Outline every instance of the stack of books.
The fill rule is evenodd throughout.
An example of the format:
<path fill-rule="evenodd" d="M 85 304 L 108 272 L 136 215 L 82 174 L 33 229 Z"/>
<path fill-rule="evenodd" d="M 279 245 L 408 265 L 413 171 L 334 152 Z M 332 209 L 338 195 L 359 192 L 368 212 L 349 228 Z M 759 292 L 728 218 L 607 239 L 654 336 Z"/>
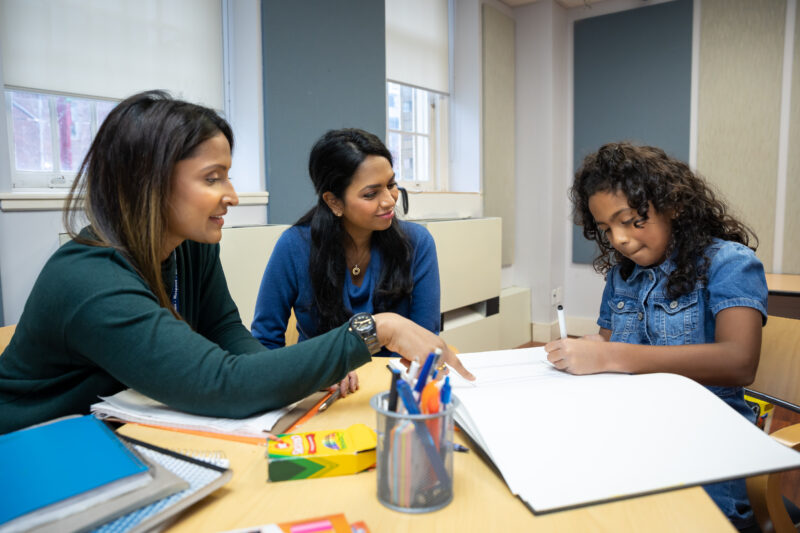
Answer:
<path fill-rule="evenodd" d="M 160 449 L 169 462 L 151 450 L 144 454 L 146 444 L 125 442 L 94 416 L 89 415 L 62 419 L 0 436 L 0 478 L 3 484 L 3 497 L 0 501 L 0 533 L 28 531 L 85 531 L 111 523 L 124 522 L 126 527 L 114 529 L 122 531 L 138 531 L 143 524 L 151 527 L 186 506 L 186 501 L 195 501 L 231 478 L 230 469 L 216 467 Z M 210 478 L 197 486 L 170 463 L 176 461 L 190 461 L 192 466 L 211 473 Z"/>

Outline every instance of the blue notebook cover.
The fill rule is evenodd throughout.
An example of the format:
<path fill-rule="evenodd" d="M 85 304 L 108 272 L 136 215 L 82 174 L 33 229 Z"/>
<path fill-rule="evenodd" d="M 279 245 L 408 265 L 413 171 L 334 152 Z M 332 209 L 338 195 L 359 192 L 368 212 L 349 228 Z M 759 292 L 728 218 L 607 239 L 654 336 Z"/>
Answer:
<path fill-rule="evenodd" d="M 4 523 L 30 512 L 113 482 L 148 470 L 148 466 L 129 450 L 108 427 L 91 415 L 87 415 L 10 433 L 0 437 L 0 477 L 3 487 L 3 496 L 0 500 L 0 524 Z"/>

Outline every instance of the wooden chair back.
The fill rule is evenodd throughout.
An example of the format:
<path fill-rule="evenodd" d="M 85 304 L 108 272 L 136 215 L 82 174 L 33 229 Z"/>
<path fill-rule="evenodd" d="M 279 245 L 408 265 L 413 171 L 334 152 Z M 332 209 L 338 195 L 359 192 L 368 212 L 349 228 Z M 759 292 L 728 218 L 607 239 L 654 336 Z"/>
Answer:
<path fill-rule="evenodd" d="M 16 325 L 8 325 L 10 326 L 0 327 L 0 355 L 4 351 L 6 347 L 9 343 L 15 331 Z"/>
<path fill-rule="evenodd" d="M 800 320 L 769 315 L 768 321 L 762 332 L 762 345 L 759 366 L 754 383 L 746 388 L 765 395 L 790 405 L 778 404 L 788 408 L 800 406 L 800 386 L 797 381 L 800 374 Z M 752 477 L 746 479 L 748 496 L 761 532 L 794 533 L 798 531 L 789 514 L 782 498 L 781 484 L 782 472 Z M 800 424 L 794 424 L 774 432 L 770 435 L 783 444 L 800 452 Z"/>
<path fill-rule="evenodd" d="M 293 310 L 292 310 L 288 321 L 287 326 L 285 333 L 285 346 L 289 346 L 297 343 L 299 336 L 296 325 L 296 318 Z"/>
<path fill-rule="evenodd" d="M 800 375 L 800 320 L 769 315 L 767 323 L 762 332 L 762 345 L 759 366 L 754 383 L 747 388 L 779 399 L 800 407 L 800 385 L 797 380 Z"/>

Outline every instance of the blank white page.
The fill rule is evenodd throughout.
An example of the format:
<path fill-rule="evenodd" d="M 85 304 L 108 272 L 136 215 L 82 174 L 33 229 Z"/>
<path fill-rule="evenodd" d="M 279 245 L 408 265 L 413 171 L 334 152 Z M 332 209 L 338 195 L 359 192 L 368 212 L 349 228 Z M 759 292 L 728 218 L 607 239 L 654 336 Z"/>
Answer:
<path fill-rule="evenodd" d="M 456 376 L 451 377 L 455 392 L 474 423 L 511 490 L 537 511 L 548 511 L 636 495 L 793 468 L 800 466 L 800 454 L 774 441 L 703 386 L 688 378 L 671 374 L 626 375 L 608 374 L 573 376 L 557 370 L 543 359 L 543 348 L 459 355 L 463 362 L 477 377 L 476 386 Z"/>

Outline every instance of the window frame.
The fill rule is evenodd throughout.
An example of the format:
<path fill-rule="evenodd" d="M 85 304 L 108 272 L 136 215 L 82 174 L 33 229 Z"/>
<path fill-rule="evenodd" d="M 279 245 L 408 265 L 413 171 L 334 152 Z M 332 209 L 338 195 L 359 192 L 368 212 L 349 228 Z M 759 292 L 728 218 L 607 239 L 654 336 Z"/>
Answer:
<path fill-rule="evenodd" d="M 117 104 L 120 100 L 116 99 L 41 90 L 5 85 L 3 89 L 4 102 L 6 113 L 6 128 L 8 136 L 9 159 L 11 176 L 11 192 L 18 192 L 69 191 L 77 175 L 78 170 L 61 170 L 61 151 L 60 134 L 58 122 L 57 102 L 59 98 L 69 98 L 82 100 L 91 103 L 90 118 L 90 138 L 93 140 L 97 133 L 99 126 L 97 119 L 97 104 L 101 102 L 110 102 Z M 19 92 L 42 95 L 47 98 L 50 126 L 50 137 L 53 165 L 53 170 L 48 171 L 36 170 L 21 170 L 17 168 L 16 159 L 16 143 L 13 116 L 12 92 Z"/>
<path fill-rule="evenodd" d="M 395 170 L 398 175 L 397 180 L 398 185 L 412 192 L 443 192 L 448 190 L 449 182 L 449 94 L 405 83 L 391 79 L 386 79 L 386 131 L 387 145 L 390 134 L 409 135 L 415 138 L 423 137 L 428 139 L 428 175 L 430 179 L 424 180 L 410 180 L 404 179 L 395 160 Z M 433 99 L 428 96 L 429 104 L 427 134 L 416 131 L 409 131 L 390 127 L 389 107 L 390 83 L 404 87 L 424 91 L 430 95 L 436 95 Z"/>

